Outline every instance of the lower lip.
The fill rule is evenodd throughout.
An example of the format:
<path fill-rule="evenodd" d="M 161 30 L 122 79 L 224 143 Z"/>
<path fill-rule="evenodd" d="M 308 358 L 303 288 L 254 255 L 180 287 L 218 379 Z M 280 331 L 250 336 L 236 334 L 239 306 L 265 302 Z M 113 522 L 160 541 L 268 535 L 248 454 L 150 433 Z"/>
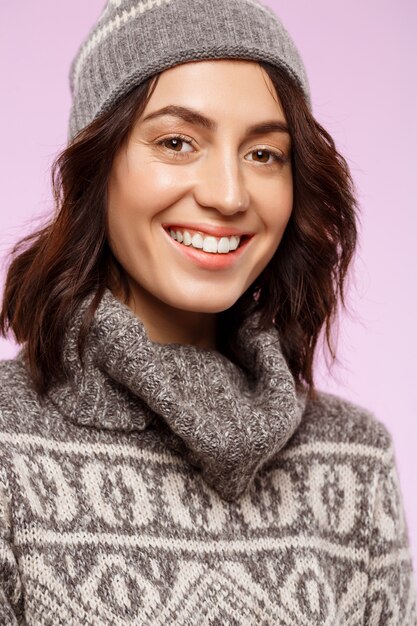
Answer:
<path fill-rule="evenodd" d="M 253 237 L 247 239 L 234 251 L 227 253 L 209 253 L 178 242 L 171 237 L 163 227 L 164 233 L 176 250 L 189 258 L 202 268 L 212 270 L 226 269 L 232 266 L 242 255 Z"/>

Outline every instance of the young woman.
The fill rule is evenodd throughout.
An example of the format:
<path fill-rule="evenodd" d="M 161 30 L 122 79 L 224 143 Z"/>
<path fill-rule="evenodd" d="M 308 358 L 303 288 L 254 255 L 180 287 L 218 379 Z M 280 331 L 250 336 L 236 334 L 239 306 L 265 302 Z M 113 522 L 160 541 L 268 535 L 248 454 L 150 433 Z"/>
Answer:
<path fill-rule="evenodd" d="M 72 105 L 68 146 L 56 161 L 53 174 L 57 211 L 49 225 L 19 243 L 8 271 L 0 320 L 3 335 L 10 329 L 22 347 L 16 358 L 0 364 L 0 623 L 5 624 L 53 625 L 146 624 L 213 625 L 412 625 L 416 623 L 414 581 L 392 440 L 385 426 L 368 410 L 315 388 L 312 362 L 319 335 L 324 330 L 331 350 L 330 332 L 356 245 L 356 202 L 349 170 L 332 139 L 312 116 L 309 87 L 302 60 L 275 13 L 254 0 L 111 0 L 76 56 L 71 69 Z"/>

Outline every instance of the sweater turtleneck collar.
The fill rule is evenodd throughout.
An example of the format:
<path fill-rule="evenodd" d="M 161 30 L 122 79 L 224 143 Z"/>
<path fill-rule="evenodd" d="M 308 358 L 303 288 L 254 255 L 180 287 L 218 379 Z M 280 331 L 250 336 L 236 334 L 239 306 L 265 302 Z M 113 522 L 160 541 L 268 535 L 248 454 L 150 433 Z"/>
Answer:
<path fill-rule="evenodd" d="M 281 351 L 278 333 L 273 326 L 268 331 L 256 329 L 257 316 L 256 312 L 241 325 L 238 337 L 243 359 L 241 368 L 216 350 L 180 344 L 159 344 L 150 339 L 141 320 L 107 288 L 97 308 L 87 340 L 83 370 L 78 357 L 77 338 L 83 315 L 94 294 L 86 298 L 77 310 L 65 338 L 64 361 L 69 373 L 69 381 L 52 387 L 48 395 L 65 417 L 80 425 L 101 429 L 125 431 L 143 431 L 158 415 L 176 436 L 186 460 L 201 471 L 203 479 L 225 500 L 233 501 L 246 491 L 260 467 L 273 458 L 286 443 L 300 423 L 306 402 L 306 392 L 296 392 L 294 381 Z"/>

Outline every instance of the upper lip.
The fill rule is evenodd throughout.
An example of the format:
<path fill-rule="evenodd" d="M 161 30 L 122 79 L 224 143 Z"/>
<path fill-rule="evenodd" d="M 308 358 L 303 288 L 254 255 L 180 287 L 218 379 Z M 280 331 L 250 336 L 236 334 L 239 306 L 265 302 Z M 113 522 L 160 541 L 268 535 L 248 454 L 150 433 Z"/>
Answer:
<path fill-rule="evenodd" d="M 233 235 L 242 236 L 251 236 L 255 233 L 235 227 L 226 227 L 207 224 L 199 223 L 193 223 L 181 224 L 177 222 L 163 224 L 161 225 L 165 228 L 184 230 L 193 230 L 203 232 L 203 233 L 217 237 L 228 237 Z"/>

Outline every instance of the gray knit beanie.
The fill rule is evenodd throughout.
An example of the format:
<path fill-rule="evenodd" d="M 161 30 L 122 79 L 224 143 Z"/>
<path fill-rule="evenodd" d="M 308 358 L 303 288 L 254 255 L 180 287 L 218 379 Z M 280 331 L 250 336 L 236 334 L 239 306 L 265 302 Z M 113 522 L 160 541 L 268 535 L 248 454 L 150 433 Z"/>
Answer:
<path fill-rule="evenodd" d="M 110 108 L 124 95 L 144 80 L 159 72 L 187 61 L 226 58 L 265 61 L 282 68 L 292 76 L 303 90 L 308 105 L 311 109 L 310 90 L 304 64 L 295 45 L 276 14 L 257 0 L 108 0 L 103 12 L 98 21 L 82 44 L 72 63 L 70 73 L 70 86 L 73 99 L 69 124 L 69 140 L 98 116 Z"/>

